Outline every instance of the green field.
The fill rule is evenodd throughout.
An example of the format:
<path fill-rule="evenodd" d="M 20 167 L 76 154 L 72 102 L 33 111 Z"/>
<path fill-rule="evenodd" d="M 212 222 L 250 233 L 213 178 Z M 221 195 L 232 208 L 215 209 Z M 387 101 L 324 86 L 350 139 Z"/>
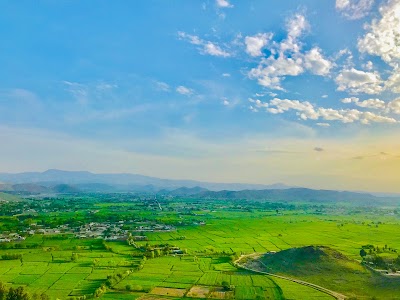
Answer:
<path fill-rule="evenodd" d="M 278 252 L 276 257 L 292 249 L 314 245 L 323 245 L 338 257 L 347 257 L 329 262 L 312 259 L 308 265 L 296 255 L 289 255 L 287 269 L 278 268 L 282 262 L 264 262 L 271 265 L 270 272 L 282 274 L 312 282 L 354 298 L 367 299 L 373 296 L 378 299 L 397 299 L 400 289 L 395 278 L 391 284 L 383 275 L 373 273 L 361 265 L 360 248 L 365 245 L 373 244 L 376 249 L 392 249 L 379 252 L 382 257 L 388 260 L 398 257 L 396 250 L 400 248 L 399 216 L 390 212 L 396 208 L 356 208 L 308 205 L 304 204 L 279 206 L 279 213 L 275 204 L 271 207 L 266 204 L 232 202 L 228 205 L 219 201 L 199 202 L 181 199 L 165 200 L 162 205 L 169 209 L 159 210 L 145 201 L 125 201 L 121 195 L 114 196 L 119 200 L 102 195 L 101 199 L 93 197 L 41 200 L 31 202 L 39 212 L 34 215 L 4 215 L 0 227 L 5 232 L 11 228 L 33 223 L 47 224 L 47 228 L 58 224 L 73 223 L 82 226 L 91 222 L 113 220 L 134 235 L 146 236 L 146 240 L 139 240 L 130 245 L 125 241 L 103 241 L 103 239 L 75 238 L 74 233 L 26 235 L 25 241 L 5 243 L 0 244 L 0 257 L 15 255 L 15 259 L 0 259 L 0 281 L 14 287 L 23 286 L 31 293 L 45 293 L 52 299 L 80 299 L 96 296 L 105 299 L 253 299 L 333 299 L 333 297 L 315 289 L 297 283 L 236 268 L 232 263 L 238 256 L 255 253 Z M 139 231 L 135 228 L 150 224 L 169 224 L 176 227 L 172 230 L 155 230 Z M 166 247 L 179 250 L 180 255 L 165 251 Z M 19 201 L 8 204 L 11 207 L 20 207 Z M 40 213 L 40 208 L 45 207 L 47 213 Z M 58 208 L 48 212 L 52 205 Z M 74 206 L 75 212 L 71 212 L 69 206 Z M 306 266 L 306 270 L 300 268 L 298 264 Z M 96 210 L 96 214 L 90 214 L 90 210 Z"/>

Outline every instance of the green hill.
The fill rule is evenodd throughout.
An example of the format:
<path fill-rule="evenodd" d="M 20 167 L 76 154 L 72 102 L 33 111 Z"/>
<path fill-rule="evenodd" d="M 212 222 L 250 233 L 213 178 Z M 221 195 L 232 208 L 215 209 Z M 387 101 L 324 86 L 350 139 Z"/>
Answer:
<path fill-rule="evenodd" d="M 358 299 L 371 299 L 372 296 L 378 299 L 400 299 L 400 277 L 389 277 L 378 274 L 366 268 L 358 262 L 350 259 L 339 252 L 328 247 L 320 246 L 308 246 L 300 248 L 293 248 L 281 251 L 275 254 L 266 254 L 253 261 L 247 262 L 248 266 L 263 271 L 290 277 L 313 283 Z"/>
<path fill-rule="evenodd" d="M 13 195 L 5 193 L 0 192 L 0 201 L 7 201 L 11 202 L 20 201 L 22 200 L 20 197 Z"/>

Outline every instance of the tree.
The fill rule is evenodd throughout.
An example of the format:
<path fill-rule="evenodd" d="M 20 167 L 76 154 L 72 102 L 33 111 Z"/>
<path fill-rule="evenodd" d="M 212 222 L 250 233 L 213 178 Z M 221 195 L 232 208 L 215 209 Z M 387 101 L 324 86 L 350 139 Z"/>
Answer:
<path fill-rule="evenodd" d="M 222 287 L 223 287 L 225 291 L 229 291 L 230 289 L 230 284 L 226 281 L 222 281 Z"/>
<path fill-rule="evenodd" d="M 156 257 L 162 256 L 161 255 L 161 251 L 158 247 L 156 250 L 155 248 L 155 253 Z"/>
<path fill-rule="evenodd" d="M 7 295 L 6 300 L 30 300 L 30 298 L 28 294 L 27 294 L 22 286 L 19 287 L 15 289 L 11 287 Z"/>
<path fill-rule="evenodd" d="M 76 262 L 78 259 L 78 254 L 77 253 L 73 253 L 71 257 L 71 261 Z"/>
<path fill-rule="evenodd" d="M 363 249 L 360 250 L 360 255 L 362 258 L 363 260 L 364 258 L 367 254 L 367 252 Z"/>
<path fill-rule="evenodd" d="M 7 292 L 7 288 L 1 281 L 0 284 L 0 300 L 5 300 L 5 299 Z"/>

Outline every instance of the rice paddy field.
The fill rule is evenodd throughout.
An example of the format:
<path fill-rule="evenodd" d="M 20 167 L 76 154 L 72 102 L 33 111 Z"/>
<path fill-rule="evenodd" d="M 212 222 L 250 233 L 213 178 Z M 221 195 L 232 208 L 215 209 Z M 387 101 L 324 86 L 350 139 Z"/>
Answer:
<path fill-rule="evenodd" d="M 311 245 L 323 245 L 336 250 L 354 260 L 361 261 L 359 254 L 362 245 L 371 244 L 380 246 L 388 245 L 393 249 L 400 249 L 400 221 L 397 215 L 389 214 L 385 211 L 378 213 L 368 211 L 318 213 L 304 209 L 294 209 L 281 212 L 269 210 L 238 211 L 221 207 L 209 209 L 199 209 L 186 216 L 176 209 L 177 205 L 172 202 L 170 210 L 156 211 L 143 208 L 133 210 L 129 216 L 130 203 L 115 204 L 95 203 L 105 211 L 121 208 L 128 217 L 145 216 L 167 224 L 171 221 L 190 219 L 193 224 L 185 224 L 169 231 L 154 231 L 142 232 L 146 237 L 147 241 L 137 241 L 136 245 L 143 248 L 166 244 L 175 246 L 182 250 L 184 254 L 171 254 L 145 259 L 140 251 L 125 241 L 105 242 L 100 239 L 78 239 L 72 235 L 54 238 L 38 234 L 29 237 L 13 248 L 0 250 L 0 256 L 11 253 L 20 255 L 18 259 L 0 260 L 0 281 L 10 286 L 24 286 L 29 292 L 45 293 L 52 299 L 86 299 L 96 297 L 103 299 L 249 299 L 334 299 L 333 297 L 318 290 L 289 281 L 236 268 L 232 262 L 238 255 L 271 252 Z M 380 286 L 376 288 L 384 290 L 386 286 Z M 104 287 L 99 294 L 95 293 Z"/>

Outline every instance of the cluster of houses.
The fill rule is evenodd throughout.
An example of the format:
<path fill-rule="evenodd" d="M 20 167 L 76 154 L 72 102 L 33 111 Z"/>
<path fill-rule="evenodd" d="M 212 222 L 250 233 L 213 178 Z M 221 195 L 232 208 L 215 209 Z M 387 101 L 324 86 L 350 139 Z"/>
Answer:
<path fill-rule="evenodd" d="M 128 230 L 122 228 L 124 225 L 124 221 L 119 221 L 118 223 L 114 224 L 108 222 L 100 223 L 93 222 L 83 225 L 79 227 L 79 231 L 75 233 L 75 237 L 80 238 L 95 238 L 109 240 L 125 240 L 128 235 Z"/>
<path fill-rule="evenodd" d="M 115 223 L 107 222 L 91 222 L 78 227 L 72 227 L 67 224 L 58 226 L 54 228 L 50 228 L 35 224 L 31 224 L 31 226 L 21 232 L 22 236 L 18 233 L 0 234 L 0 243 L 5 242 L 21 241 L 25 240 L 25 236 L 37 234 L 49 235 L 62 234 L 73 234 L 77 238 L 83 239 L 88 238 L 102 239 L 110 241 L 126 240 L 130 232 L 133 232 L 137 237 L 139 232 L 153 232 L 174 231 L 177 229 L 173 226 L 164 224 L 160 224 L 152 222 L 136 222 L 133 220 L 128 221 L 119 221 Z M 125 226 L 128 222 L 130 226 Z"/>
<path fill-rule="evenodd" d="M 176 231 L 176 228 L 173 226 L 172 225 L 160 224 L 154 223 L 156 224 L 151 224 L 145 223 L 145 224 L 134 227 L 136 228 L 132 231 L 141 232 L 155 232 Z"/>
<path fill-rule="evenodd" d="M 8 234 L 4 234 L 0 235 L 0 243 L 9 242 L 16 242 L 25 240 L 25 237 L 22 236 L 17 233 L 12 233 Z"/>

